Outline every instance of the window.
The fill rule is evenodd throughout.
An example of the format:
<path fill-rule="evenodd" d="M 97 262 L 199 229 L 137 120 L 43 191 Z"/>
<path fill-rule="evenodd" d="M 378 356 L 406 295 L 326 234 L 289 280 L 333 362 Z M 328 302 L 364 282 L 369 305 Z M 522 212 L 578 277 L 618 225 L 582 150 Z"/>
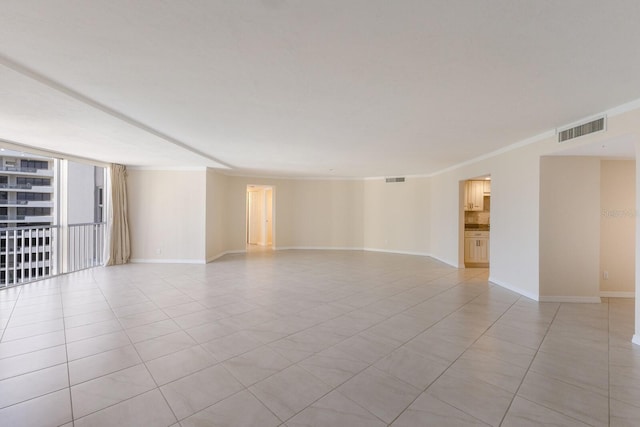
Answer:
<path fill-rule="evenodd" d="M 43 169 L 49 169 L 49 163 L 48 161 L 26 160 L 21 160 L 21 166 L 22 168 Z"/>
<path fill-rule="evenodd" d="M 18 192 L 16 195 L 17 200 L 22 201 L 50 201 L 51 199 L 51 194 L 49 193 L 35 193 Z"/>
<path fill-rule="evenodd" d="M 44 178 L 24 177 L 18 177 L 16 181 L 17 185 L 25 185 L 29 184 L 35 186 L 50 186 L 52 181 L 48 178 Z"/>
<path fill-rule="evenodd" d="M 47 216 L 51 214 L 51 208 L 45 207 L 17 207 L 17 216 Z"/>

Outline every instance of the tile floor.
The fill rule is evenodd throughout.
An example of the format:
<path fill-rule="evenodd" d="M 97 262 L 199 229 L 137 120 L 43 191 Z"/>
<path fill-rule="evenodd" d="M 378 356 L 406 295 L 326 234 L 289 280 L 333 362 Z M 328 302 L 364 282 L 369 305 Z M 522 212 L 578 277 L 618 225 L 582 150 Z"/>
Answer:
<path fill-rule="evenodd" d="M 457 270 L 428 258 L 364 252 L 283 251 L 227 256 L 209 265 L 130 265 L 92 270 L 0 291 L 0 424 L 4 426 L 350 426 L 528 426 L 548 424 L 563 426 L 640 426 L 640 348 L 629 343 L 633 330 L 633 299 L 608 300 L 600 304 L 537 303 L 487 282 L 487 269 Z"/>

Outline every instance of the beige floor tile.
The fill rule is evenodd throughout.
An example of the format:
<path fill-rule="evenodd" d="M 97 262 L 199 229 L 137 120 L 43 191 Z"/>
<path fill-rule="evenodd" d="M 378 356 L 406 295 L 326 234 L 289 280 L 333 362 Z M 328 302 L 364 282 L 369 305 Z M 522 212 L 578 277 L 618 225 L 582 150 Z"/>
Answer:
<path fill-rule="evenodd" d="M 451 367 L 451 371 L 454 371 L 462 376 L 480 380 L 501 388 L 510 392 L 515 393 L 518 389 L 528 369 L 497 359 L 483 355 L 471 353 L 468 356 L 466 351 Z"/>
<path fill-rule="evenodd" d="M 56 427 L 72 421 L 70 397 L 68 390 L 65 389 L 52 393 L 5 408 L 0 410 L 0 419 L 4 425 L 9 426 L 32 427 Z"/>
<path fill-rule="evenodd" d="M 228 371 L 244 385 L 248 387 L 290 366 L 293 363 L 270 348 L 263 346 L 256 349 L 225 361 L 223 365 Z"/>
<path fill-rule="evenodd" d="M 479 427 L 487 427 L 489 425 L 443 402 L 428 394 L 424 393 L 409 406 L 391 425 L 393 427 L 406 427 L 427 426 L 431 425 L 441 427 L 461 427 L 472 426 Z"/>
<path fill-rule="evenodd" d="M 589 360 L 589 358 L 573 356 L 565 353 L 550 354 L 540 350 L 537 354 L 530 368 L 530 371 L 566 382 L 591 391 L 607 396 L 609 389 L 609 371 L 608 366 Z"/>
<path fill-rule="evenodd" d="M 513 364 L 526 369 L 529 367 L 535 355 L 536 350 L 515 344 L 486 335 L 481 336 L 464 354 L 472 359 L 475 355 L 489 357 Z"/>
<path fill-rule="evenodd" d="M 144 365 L 140 364 L 135 366 L 82 383 L 71 387 L 71 393 L 75 418 L 79 418 L 148 391 L 155 388 L 156 384 Z"/>
<path fill-rule="evenodd" d="M 78 423 L 154 423 L 130 411 L 147 391 L 134 382 L 108 382 L 142 366 L 139 352 L 152 379 L 182 385 L 174 403 L 197 395 L 185 379 L 217 366 L 222 377 L 241 383 L 239 391 L 181 420 L 190 426 L 217 420 L 228 425 L 254 425 L 296 422 L 304 425 L 358 423 L 363 410 L 395 413 L 393 402 L 404 394 L 398 393 L 376 405 L 369 403 L 392 388 L 388 382 L 427 391 L 391 421 L 398 425 L 496 424 L 525 370 L 532 366 L 505 418 L 504 425 L 547 423 L 563 425 L 637 425 L 640 371 L 640 347 L 630 344 L 635 327 L 635 300 L 604 299 L 602 304 L 538 303 L 487 282 L 489 269 L 455 269 L 428 258 L 355 251 L 288 251 L 230 255 L 208 265 L 152 265 L 134 264 L 90 270 L 0 291 L 0 379 L 7 391 L 0 398 L 15 403 L 0 410 L 0 424 L 25 408 L 33 413 L 21 414 L 23 423 L 64 425 L 70 423 L 69 390 L 64 378 L 64 342 L 76 401 L 89 402 L 84 409 L 78 404 L 76 416 L 101 408 Z M 349 398 L 331 402 L 327 392 L 355 384 L 371 409 Z M 158 424 L 180 426 L 165 403 L 158 401 L 159 414 L 171 414 Z M 41 401 L 52 417 L 44 418 L 34 403 Z M 197 409 L 211 400 L 205 392 L 201 403 L 192 403 Z M 58 409 L 45 403 L 61 397 Z M 92 397 L 92 387 L 105 395 Z M 213 353 L 226 360 L 220 366 Z M 29 381 L 31 375 L 41 376 L 40 381 Z M 277 421 L 271 410 L 286 418 Z M 247 386 L 262 399 L 241 388 Z M 216 384 L 192 387 L 201 390 Z"/>
<path fill-rule="evenodd" d="M 159 309 L 150 311 L 117 318 L 122 326 L 126 329 L 131 329 L 140 326 L 150 324 L 164 320 L 169 319 L 169 317 L 162 310 Z"/>
<path fill-rule="evenodd" d="M 117 320 L 109 320 L 86 325 L 66 329 L 66 339 L 68 343 L 76 341 L 83 340 L 90 338 L 115 332 L 122 330 L 122 327 Z"/>
<path fill-rule="evenodd" d="M 2 408 L 47 394 L 56 391 L 69 387 L 69 379 L 66 364 L 62 364 L 0 381 L 0 408 Z"/>
<path fill-rule="evenodd" d="M 110 350 L 126 346 L 131 344 L 131 342 L 124 331 L 118 331 L 106 334 L 78 341 L 70 342 L 67 345 L 67 352 L 68 360 L 70 361 L 101 353 Z"/>
<path fill-rule="evenodd" d="M 243 387 L 225 368 L 220 365 L 215 365 L 165 385 L 161 387 L 161 391 L 178 419 L 181 420 L 202 410 L 243 389 Z"/>
<path fill-rule="evenodd" d="M 143 361 L 148 361 L 197 345 L 197 344 L 185 331 L 179 331 L 170 334 L 144 341 L 139 342 L 134 345 Z"/>
<path fill-rule="evenodd" d="M 513 393 L 480 380 L 467 377 L 455 371 L 448 371 L 443 375 L 427 390 L 429 394 L 442 401 L 490 425 L 497 426 L 501 421 L 513 398 Z"/>
<path fill-rule="evenodd" d="M 585 427 L 589 425 L 577 420 L 522 398 L 516 396 L 501 426 L 504 427 L 537 427 L 542 425 L 546 426 L 569 427 Z"/>
<path fill-rule="evenodd" d="M 441 359 L 445 363 L 450 364 L 463 354 L 470 344 L 466 338 L 459 342 L 451 339 L 447 339 L 443 336 L 426 331 L 408 342 L 403 346 L 408 349 L 420 354 L 424 357 Z"/>
<path fill-rule="evenodd" d="M 274 415 L 257 399 L 249 392 L 245 390 L 235 394 L 181 421 L 182 427 L 275 427 L 281 425 L 281 421 Z"/>
<path fill-rule="evenodd" d="M 165 308 L 163 310 L 168 317 L 174 318 L 182 316 L 201 311 L 207 309 L 203 305 L 199 303 L 194 301 L 195 302 L 190 302 Z"/>
<path fill-rule="evenodd" d="M 65 344 L 65 338 L 63 329 L 49 333 L 12 341 L 4 342 L 0 342 L 0 359 L 4 359 L 36 351 Z"/>
<path fill-rule="evenodd" d="M 59 318 L 59 319 L 45 321 L 22 326 L 13 327 L 8 324 L 2 337 L 2 342 L 6 342 L 14 340 L 26 338 L 39 335 L 46 334 L 64 329 L 63 319 Z"/>
<path fill-rule="evenodd" d="M 591 425 L 598 426 L 606 426 L 609 421 L 609 403 L 607 398 L 601 395 L 573 385 L 529 371 L 518 393 L 519 396 Z"/>
<path fill-rule="evenodd" d="M 533 349 L 538 349 L 540 346 L 545 335 L 545 331 L 532 331 L 527 329 L 523 329 L 511 326 L 506 322 L 502 323 L 497 323 L 487 331 L 487 335 L 509 342 Z"/>
<path fill-rule="evenodd" d="M 81 427 L 140 426 L 151 427 L 165 427 L 175 423 L 176 419 L 171 410 L 162 396 L 159 390 L 155 389 L 146 393 L 89 415 L 75 420 L 74 427 Z"/>
<path fill-rule="evenodd" d="M 198 326 L 186 329 L 185 330 L 197 343 L 201 344 L 239 332 L 238 328 L 220 323 L 219 321 L 214 321 L 216 322 L 205 323 Z"/>
<path fill-rule="evenodd" d="M 303 359 L 313 354 L 326 349 L 344 340 L 345 338 L 329 330 L 322 328 L 311 328 L 273 342 L 268 346 L 287 356 L 291 360 L 295 361 Z"/>
<path fill-rule="evenodd" d="M 65 328 L 68 329 L 92 324 L 116 319 L 116 317 L 112 310 L 108 309 L 103 311 L 91 312 L 75 316 L 67 317 L 64 320 L 65 324 Z"/>
<path fill-rule="evenodd" d="M 371 364 L 391 353 L 402 344 L 401 341 L 372 334 L 368 334 L 366 331 L 347 339 L 335 345 L 334 348 L 364 362 Z"/>
<path fill-rule="evenodd" d="M 217 363 L 214 357 L 208 352 L 200 346 L 195 346 L 146 362 L 147 367 L 158 385 L 162 385 L 176 380 L 203 369 L 211 366 Z"/>
<path fill-rule="evenodd" d="M 336 349 L 331 349 L 314 355 L 301 361 L 297 365 L 308 371 L 313 375 L 332 387 L 336 387 L 345 382 L 369 366 L 369 364 L 358 359 L 347 355 Z"/>
<path fill-rule="evenodd" d="M 67 362 L 66 350 L 64 345 L 61 345 L 44 349 L 3 359 L 0 365 L 0 380 L 60 364 Z"/>
<path fill-rule="evenodd" d="M 612 366 L 610 370 L 610 394 L 611 398 L 637 406 L 640 406 L 640 367 L 634 367 Z"/>
<path fill-rule="evenodd" d="M 132 342 L 135 343 L 155 338 L 179 331 L 180 327 L 171 319 L 168 319 L 128 329 L 126 331 Z"/>
<path fill-rule="evenodd" d="M 118 371 L 142 363 L 132 344 L 127 346 L 118 348 L 69 362 L 69 374 L 71 385 L 74 385 Z"/>
<path fill-rule="evenodd" d="M 426 357 L 416 352 L 405 347 L 400 347 L 388 356 L 378 361 L 374 366 L 379 369 L 419 389 L 423 390 L 440 376 L 450 365 L 438 358 L 426 356 Z"/>
<path fill-rule="evenodd" d="M 611 399 L 610 404 L 610 426 L 615 427 L 636 427 L 640 425 L 640 406 L 618 401 L 614 399 Z"/>
<path fill-rule="evenodd" d="M 374 367 L 370 367 L 354 377 L 342 385 L 337 389 L 340 393 L 357 403 L 380 419 L 387 423 L 392 422 L 400 413 L 406 409 L 422 391 Z"/>
<path fill-rule="evenodd" d="M 385 427 L 387 424 L 354 402 L 342 395 L 337 391 L 333 391 L 304 410 L 286 422 L 288 427 L 317 427 L 324 426 L 328 427 L 337 426 L 362 427 Z"/>
<path fill-rule="evenodd" d="M 249 390 L 282 421 L 285 421 L 325 394 L 329 392 L 331 388 L 300 367 L 292 366 L 250 387 Z"/>
<path fill-rule="evenodd" d="M 247 352 L 261 346 L 262 342 L 254 337 L 249 333 L 245 331 L 242 331 L 220 338 L 215 339 L 203 345 L 218 361 L 223 361 Z"/>

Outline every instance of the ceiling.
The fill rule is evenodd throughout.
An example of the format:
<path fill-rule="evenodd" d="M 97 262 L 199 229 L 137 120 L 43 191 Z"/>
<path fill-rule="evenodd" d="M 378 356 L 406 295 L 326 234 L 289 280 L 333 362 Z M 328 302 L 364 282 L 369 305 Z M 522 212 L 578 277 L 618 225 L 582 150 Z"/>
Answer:
<path fill-rule="evenodd" d="M 102 161 L 149 167 L 215 167 L 234 173 L 288 176 L 329 176 L 352 177 L 430 174 L 566 124 L 640 98 L 640 3 L 636 0 L 397 0 L 332 0 L 308 1 L 278 0 L 231 1 L 191 0 L 2 0 L 0 12 L 0 140 Z"/>

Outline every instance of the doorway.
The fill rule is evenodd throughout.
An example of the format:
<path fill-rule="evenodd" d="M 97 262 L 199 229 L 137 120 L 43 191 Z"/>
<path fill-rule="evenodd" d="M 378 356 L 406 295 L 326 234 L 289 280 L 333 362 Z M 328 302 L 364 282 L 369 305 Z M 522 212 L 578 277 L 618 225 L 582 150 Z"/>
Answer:
<path fill-rule="evenodd" d="M 246 191 L 246 246 L 248 250 L 272 249 L 275 241 L 274 218 L 274 205 L 273 201 L 274 193 L 274 189 L 272 186 L 258 185 L 248 185 Z"/>
<path fill-rule="evenodd" d="M 490 256 L 490 211 L 491 189 L 491 177 L 487 175 L 474 178 L 461 182 L 461 218 L 463 218 L 463 235 L 461 249 L 465 268 L 488 268 Z"/>

